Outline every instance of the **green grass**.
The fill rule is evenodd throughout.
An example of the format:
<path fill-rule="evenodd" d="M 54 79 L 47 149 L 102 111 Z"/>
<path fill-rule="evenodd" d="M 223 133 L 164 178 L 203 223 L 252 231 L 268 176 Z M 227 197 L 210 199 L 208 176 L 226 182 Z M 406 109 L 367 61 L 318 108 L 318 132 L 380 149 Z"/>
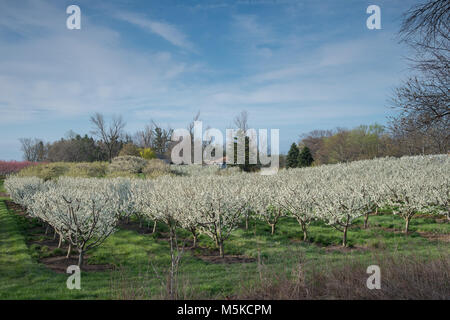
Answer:
<path fill-rule="evenodd" d="M 145 298 L 159 298 L 161 291 L 161 282 L 156 275 L 155 269 L 161 276 L 170 263 L 168 242 L 161 237 L 167 229 L 162 225 L 158 225 L 158 234 L 140 234 L 135 231 L 121 229 L 106 240 L 103 245 L 90 252 L 87 260 L 87 264 L 109 264 L 117 266 L 120 271 L 83 272 L 81 279 L 81 290 L 70 290 L 65 287 L 68 275 L 55 273 L 37 260 L 55 254 L 38 245 L 27 246 L 27 241 L 36 236 L 31 235 L 31 229 L 37 226 L 37 222 L 20 216 L 6 209 L 5 202 L 0 200 L 0 299 L 105 299 L 118 298 L 111 291 L 111 286 L 131 286 L 144 287 L 148 292 Z M 450 233 L 450 223 L 438 223 L 432 218 L 419 218 L 411 222 L 411 234 L 406 237 L 399 232 L 403 227 L 403 219 L 389 214 L 370 216 L 370 229 L 362 229 L 363 219 L 358 220 L 348 233 L 349 244 L 356 250 L 328 250 L 330 245 L 340 245 L 342 237 L 341 233 L 322 223 L 314 223 L 309 227 L 311 242 L 304 244 L 298 223 L 293 219 L 283 218 L 277 226 L 276 234 L 271 237 L 269 225 L 259 221 L 251 221 L 249 230 L 237 229 L 225 244 L 225 254 L 230 255 L 242 255 L 254 258 L 261 257 L 264 264 L 280 272 L 292 271 L 301 255 L 309 264 L 322 265 L 343 264 L 349 256 L 363 259 L 368 265 L 373 264 L 377 254 L 381 252 L 396 252 L 423 257 L 431 257 L 450 250 L 450 244 L 424 238 L 417 232 L 422 231 L 446 234 Z M 194 255 L 193 251 L 186 251 L 183 257 L 180 272 L 182 282 L 188 284 L 190 291 L 189 295 L 194 298 L 219 298 L 239 292 L 241 283 L 255 281 L 258 277 L 258 264 L 254 262 L 248 263 L 218 264 L 206 262 Z M 214 248 L 214 244 L 208 237 L 200 236 L 198 245 L 203 248 Z M 179 231 L 179 237 L 191 237 L 186 231 Z"/>
<path fill-rule="evenodd" d="M 0 193 L 7 193 L 6 189 L 4 187 L 4 179 L 0 178 Z M 0 195 L 0 201 L 2 200 L 6 200 L 9 198 L 1 197 Z"/>

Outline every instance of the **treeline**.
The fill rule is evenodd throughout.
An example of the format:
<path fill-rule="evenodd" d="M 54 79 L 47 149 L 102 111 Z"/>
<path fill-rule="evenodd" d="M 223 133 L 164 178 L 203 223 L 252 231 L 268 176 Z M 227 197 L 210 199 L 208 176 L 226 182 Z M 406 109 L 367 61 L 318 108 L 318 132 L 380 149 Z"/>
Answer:
<path fill-rule="evenodd" d="M 418 155 L 447 153 L 449 146 L 449 141 L 445 136 L 445 132 L 441 132 L 441 135 L 431 136 L 417 132 L 400 134 L 396 131 L 378 124 L 371 125 L 361 125 L 352 129 L 337 128 L 333 130 L 315 130 L 302 135 L 299 144 L 300 149 L 307 147 L 311 153 L 316 165 L 370 159 L 380 157 L 391 156 L 398 157 L 406 155 Z"/>
<path fill-rule="evenodd" d="M 67 135 L 67 137 L 53 142 L 45 142 L 36 138 L 24 138 L 20 139 L 24 160 L 34 162 L 78 162 L 111 161 L 114 157 L 130 155 L 142 157 L 148 159 L 157 157 L 162 158 L 168 158 L 171 144 L 170 137 L 171 139 L 172 129 L 165 129 L 153 122 L 145 127 L 144 130 L 138 131 L 132 136 L 124 131 L 125 123 L 121 117 L 114 117 L 107 123 L 102 115 L 97 113 L 90 118 L 94 128 L 91 136 L 86 134 L 82 136 L 71 131 Z"/>
<path fill-rule="evenodd" d="M 169 161 L 172 149 L 178 142 L 172 140 L 173 128 L 164 128 L 151 119 L 143 129 L 131 134 L 125 131 L 125 122 L 121 116 L 114 116 L 107 122 L 102 114 L 96 113 L 90 119 L 93 129 L 90 136 L 86 134 L 82 136 L 72 131 L 68 132 L 67 137 L 54 142 L 46 143 L 42 139 L 32 138 L 24 138 L 20 139 L 24 160 L 34 162 L 79 162 L 110 161 L 118 156 L 135 156 L 147 159 L 157 158 Z M 243 111 L 234 118 L 235 128 L 245 132 L 249 128 L 247 111 Z M 198 112 L 188 124 L 186 128 L 191 134 L 192 144 L 194 135 L 194 121 L 200 121 L 200 112 Z M 248 163 L 249 143 L 246 138 L 246 158 Z M 246 164 L 244 169 L 252 169 L 253 165 Z M 235 154 L 238 148 L 235 141 Z M 207 147 L 205 142 L 203 148 Z"/>
<path fill-rule="evenodd" d="M 299 167 L 318 165 L 369 159 L 388 156 L 398 157 L 408 155 L 442 154 L 449 151 L 449 143 L 445 130 L 433 135 L 425 134 L 421 131 L 413 132 L 402 132 L 377 124 L 361 125 L 352 129 L 337 128 L 333 130 L 315 130 L 302 135 L 298 143 L 292 146 L 287 156 L 280 155 L 280 167 Z M 103 122 L 103 134 L 86 135 L 82 136 L 73 132 L 68 133 L 67 137 L 51 143 L 45 143 L 38 139 L 21 139 L 24 160 L 34 162 L 82 162 L 109 161 L 118 156 L 132 155 L 148 159 L 154 158 L 170 159 L 170 153 L 174 143 L 171 139 L 173 128 L 162 128 L 153 121 L 142 130 L 137 131 L 133 136 L 121 130 L 111 130 L 120 132 L 111 134 L 110 126 L 117 126 L 116 118 L 108 126 Z M 246 143 L 246 160 L 248 161 L 248 147 Z"/>

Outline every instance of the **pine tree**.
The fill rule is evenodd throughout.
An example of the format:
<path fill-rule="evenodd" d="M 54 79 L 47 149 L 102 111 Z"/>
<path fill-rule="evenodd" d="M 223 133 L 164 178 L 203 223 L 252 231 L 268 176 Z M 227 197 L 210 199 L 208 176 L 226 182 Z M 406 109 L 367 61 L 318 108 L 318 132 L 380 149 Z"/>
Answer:
<path fill-rule="evenodd" d="M 286 167 L 289 168 L 293 168 L 298 167 L 299 150 L 296 144 L 294 143 L 293 143 L 288 153 L 286 160 Z"/>
<path fill-rule="evenodd" d="M 305 145 L 300 153 L 299 152 L 298 159 L 298 166 L 301 167 L 307 167 L 311 166 L 314 160 L 311 153 L 310 149 L 306 146 Z"/>

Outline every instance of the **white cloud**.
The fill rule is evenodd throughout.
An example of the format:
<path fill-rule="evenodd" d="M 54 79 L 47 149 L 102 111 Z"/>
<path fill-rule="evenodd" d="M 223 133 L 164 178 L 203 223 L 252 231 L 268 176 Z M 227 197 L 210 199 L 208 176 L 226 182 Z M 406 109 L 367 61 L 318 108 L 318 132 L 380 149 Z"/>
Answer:
<path fill-rule="evenodd" d="M 82 30 L 66 30 L 65 21 L 59 17 L 65 17 L 65 13 L 57 15 L 54 8 L 42 2 L 42 7 L 33 5 L 34 1 L 29 1 L 30 6 L 6 6 L 7 10 L 0 12 L 0 21 L 7 22 L 9 30 L 20 31 L 20 36 L 14 41 L 0 33 L 0 114 L 0 123 L 22 122 L 27 120 L 36 121 L 42 117 L 70 116 L 90 113 L 96 111 L 111 113 L 122 111 L 124 107 L 133 107 L 135 103 L 152 97 L 156 100 L 165 98 L 170 88 L 176 86 L 171 82 L 192 68 L 183 62 L 176 61 L 171 53 L 154 51 L 136 51 L 124 48 L 121 44 L 121 35 L 115 31 L 92 23 L 87 16 L 83 16 Z M 21 17 L 16 21 L 11 19 L 15 17 Z"/>
<path fill-rule="evenodd" d="M 172 44 L 181 48 L 191 50 L 189 51 L 194 51 L 194 47 L 192 43 L 188 40 L 186 35 L 182 32 L 178 30 L 175 26 L 170 24 L 158 21 L 154 21 L 132 13 L 124 13 L 120 12 L 115 14 L 116 18 L 137 26 L 151 33 L 158 35 L 166 40 Z"/>
<path fill-rule="evenodd" d="M 23 1 L 4 1 L 0 2 L 0 27 L 5 28 L 16 33 L 23 35 L 28 35 L 33 33 L 38 28 L 42 28 L 49 29 L 57 27 L 59 20 L 54 18 L 58 16 L 58 12 L 55 7 L 44 1 L 40 0 L 30 1 L 25 0 Z M 61 22 L 65 23 L 65 16 L 59 12 L 61 16 Z"/>

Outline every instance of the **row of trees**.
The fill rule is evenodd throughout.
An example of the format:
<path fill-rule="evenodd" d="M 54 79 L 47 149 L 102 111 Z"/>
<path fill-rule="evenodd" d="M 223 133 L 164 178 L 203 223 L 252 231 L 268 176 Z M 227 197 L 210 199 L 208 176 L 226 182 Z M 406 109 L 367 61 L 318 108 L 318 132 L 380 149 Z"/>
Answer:
<path fill-rule="evenodd" d="M 125 123 L 121 117 L 114 116 L 108 123 L 102 114 L 96 113 L 90 120 L 93 126 L 92 137 L 87 135 L 83 137 L 71 131 L 67 135 L 65 139 L 46 144 L 40 139 L 21 139 L 23 155 L 26 160 L 40 162 L 44 161 L 55 162 L 61 161 L 68 162 L 77 162 L 110 161 L 117 156 L 135 156 L 150 159 L 156 157 L 169 159 L 173 148 L 179 141 L 172 141 L 173 128 L 163 128 L 154 121 L 145 126 L 143 130 L 138 130 L 133 136 L 124 131 Z M 236 160 L 238 137 L 245 134 L 249 128 L 248 121 L 248 114 L 245 110 L 233 119 L 238 133 L 233 143 Z M 245 157 L 246 163 L 238 166 L 245 171 L 257 170 L 261 166 L 249 163 L 250 145 L 249 137 L 245 137 Z M 194 121 L 200 121 L 200 113 L 198 112 L 187 126 L 187 130 L 191 135 L 191 144 L 194 144 Z M 208 141 L 202 141 L 203 151 L 208 146 Z M 191 156 L 193 158 L 194 147 Z"/>
<path fill-rule="evenodd" d="M 173 128 L 164 128 L 153 120 L 140 131 L 139 129 L 133 136 L 125 131 L 125 122 L 121 116 L 113 116 L 108 123 L 102 114 L 96 112 L 90 119 L 93 128 L 91 132 L 92 136 L 86 135 L 82 136 L 71 131 L 68 132 L 66 137 L 52 143 L 48 143 L 36 138 L 24 138 L 20 139 L 24 160 L 28 161 L 37 162 L 47 161 L 54 162 L 62 161 L 71 162 L 80 162 L 109 161 L 118 156 L 140 156 L 148 159 L 156 156 L 162 158 L 169 159 L 171 151 L 176 142 L 172 141 Z M 244 133 L 248 128 L 248 116 L 247 112 L 243 111 L 234 119 L 235 126 Z M 191 134 L 193 140 L 194 121 L 200 120 L 200 113 L 198 112 L 187 126 L 187 129 Z"/>
<path fill-rule="evenodd" d="M 308 227 L 311 222 L 320 220 L 343 233 L 342 245 L 346 246 L 349 227 L 360 217 L 369 215 L 379 208 L 388 207 L 405 220 L 405 233 L 408 233 L 410 221 L 417 212 L 446 214 L 450 219 L 450 157 L 446 155 L 380 159 L 325 166 L 287 170 L 272 176 L 238 172 L 226 176 L 210 175 L 183 177 L 165 176 L 152 180 L 118 178 L 114 179 L 74 178 L 63 177 L 45 182 L 37 178 L 27 178 L 9 177 L 4 183 L 13 200 L 25 207 L 30 215 L 39 218 L 53 228 L 63 240 L 76 247 L 80 253 L 79 264 L 83 262 L 83 254 L 91 248 L 101 244 L 115 229 L 119 219 L 127 219 L 132 215 L 149 220 L 165 223 L 169 228 L 171 248 L 177 248 L 176 228 L 183 228 L 191 232 L 195 247 L 198 234 L 207 235 L 215 242 L 222 257 L 224 256 L 224 244 L 234 230 L 250 218 L 266 221 L 271 227 L 273 234 L 281 217 L 290 216 L 298 220 L 305 242 L 308 238 Z"/>
<path fill-rule="evenodd" d="M 33 165 L 34 165 L 38 164 L 36 162 L 20 161 L 22 162 L 16 161 L 0 161 L 0 178 L 2 179 L 8 175 L 16 173 L 23 169 Z"/>
<path fill-rule="evenodd" d="M 429 130 L 425 133 L 419 130 L 407 132 L 396 129 L 383 126 L 378 124 L 368 126 L 362 125 L 352 129 L 339 128 L 332 130 L 315 130 L 302 135 L 299 144 L 299 148 L 306 147 L 310 150 L 316 164 L 330 164 L 342 162 L 346 162 L 390 156 L 398 157 L 406 155 L 410 156 L 415 155 L 440 154 L 450 151 L 450 141 L 448 138 L 449 127 L 436 128 Z"/>
<path fill-rule="evenodd" d="M 315 130 L 302 135 L 299 143 L 292 145 L 286 157 L 280 156 L 280 165 L 289 168 L 308 166 L 313 162 L 318 165 L 369 159 L 378 157 L 446 153 L 450 147 L 448 138 L 443 138 L 448 133 L 448 128 L 441 128 L 432 135 L 430 129 L 425 137 L 421 131 L 406 133 L 377 124 L 367 126 L 362 125 L 352 129 L 338 128 L 334 130 Z M 100 139 L 96 139 L 87 135 L 83 136 L 70 132 L 67 138 L 46 144 L 42 141 L 37 139 L 21 139 L 23 153 L 25 161 L 38 162 L 46 161 L 53 162 L 63 161 L 70 162 L 108 161 L 117 156 L 132 155 L 148 159 L 156 157 L 169 158 L 171 150 L 174 144 L 171 140 L 172 129 L 163 129 L 154 122 L 143 130 L 136 133 L 133 137 L 122 132 L 119 136 L 112 134 L 101 135 Z M 248 171 L 259 168 L 259 165 L 248 165 L 249 141 L 246 137 L 245 144 L 246 165 L 242 165 L 244 170 Z"/>
<path fill-rule="evenodd" d="M 427 145 L 425 149 L 415 150 L 406 148 L 401 139 L 397 138 L 388 128 L 378 124 L 368 125 L 362 125 L 352 129 L 339 128 L 332 130 L 315 130 L 302 135 L 299 144 L 300 148 L 308 147 L 316 164 L 329 164 L 377 158 L 378 157 L 393 156 L 397 157 L 405 155 L 432 154 L 444 153 L 445 151 L 438 148 L 433 148 L 432 145 Z"/>
<path fill-rule="evenodd" d="M 102 114 L 97 113 L 90 118 L 93 127 L 92 136 L 86 135 L 82 136 L 71 131 L 68 132 L 67 137 L 51 143 L 45 143 L 39 139 L 24 138 L 20 140 L 24 161 L 41 162 L 45 161 L 54 162 L 64 161 L 65 162 L 76 162 L 111 161 L 114 157 L 128 155 L 139 156 L 149 159 L 158 156 L 167 156 L 170 146 L 170 140 L 172 129 L 164 129 L 152 121 L 151 125 L 146 126 L 144 130 L 137 132 L 133 137 L 124 131 L 125 123 L 121 117 L 114 116 L 108 123 Z"/>

